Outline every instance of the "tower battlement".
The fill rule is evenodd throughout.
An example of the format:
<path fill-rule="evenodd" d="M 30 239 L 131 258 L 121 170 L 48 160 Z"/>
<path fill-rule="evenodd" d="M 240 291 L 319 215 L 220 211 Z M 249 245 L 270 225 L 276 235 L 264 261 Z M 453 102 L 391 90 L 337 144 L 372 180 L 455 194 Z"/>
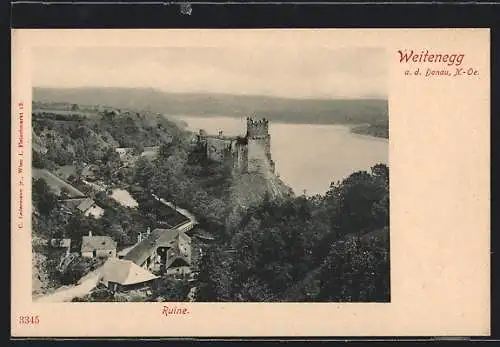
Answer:
<path fill-rule="evenodd" d="M 268 120 L 264 118 L 259 120 L 255 120 L 251 117 L 247 117 L 247 137 L 250 138 L 258 138 L 265 137 L 269 136 L 269 129 L 268 124 L 269 124 Z"/>

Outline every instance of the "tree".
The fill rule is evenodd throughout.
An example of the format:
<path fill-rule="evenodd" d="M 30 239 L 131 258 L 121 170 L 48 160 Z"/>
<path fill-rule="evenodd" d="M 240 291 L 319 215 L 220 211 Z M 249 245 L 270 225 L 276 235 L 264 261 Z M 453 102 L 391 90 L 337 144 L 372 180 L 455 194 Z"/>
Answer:
<path fill-rule="evenodd" d="M 102 161 L 108 166 L 112 166 L 115 167 L 119 165 L 120 163 L 120 159 L 119 155 L 112 147 L 108 147 L 104 152 L 102 157 Z"/>
<path fill-rule="evenodd" d="M 232 286 L 233 282 L 232 275 L 227 259 L 222 253 L 221 251 L 212 246 L 208 246 L 203 249 L 203 255 L 200 261 L 199 273 L 197 279 L 197 286 L 196 301 L 203 302 L 209 302 L 232 301 Z"/>
<path fill-rule="evenodd" d="M 32 162 L 33 167 L 38 168 L 46 168 L 47 165 L 46 162 L 45 158 L 38 152 L 33 150 Z"/>
<path fill-rule="evenodd" d="M 377 176 L 371 174 L 365 171 L 359 171 L 352 174 L 337 186 L 332 184 L 327 194 L 331 216 L 332 229 L 340 236 L 351 234 L 362 234 L 369 231 L 386 226 L 386 218 L 384 218 L 382 206 L 389 203 L 385 196 L 388 198 L 388 188 L 384 182 L 386 182 L 383 167 L 377 166 L 374 170 Z M 377 204 L 381 205 L 378 207 L 379 213 L 374 213 L 374 206 Z"/>
<path fill-rule="evenodd" d="M 379 163 L 379 164 L 374 165 L 371 169 L 372 175 L 376 178 L 380 179 L 382 183 L 384 183 L 387 187 L 389 183 L 389 169 L 387 165 Z"/>
<path fill-rule="evenodd" d="M 44 179 L 40 178 L 33 181 L 33 200 L 36 204 L 36 206 L 40 214 L 44 215 L 48 215 L 57 205 L 57 199 L 56 195 L 51 192 L 50 188 L 47 184 Z"/>
<path fill-rule="evenodd" d="M 60 199 L 63 200 L 68 199 L 70 194 L 69 195 L 69 191 L 66 187 L 62 187 L 60 191 Z"/>
<path fill-rule="evenodd" d="M 374 203 L 373 208 L 373 214 L 376 222 L 375 223 L 377 227 L 389 227 L 389 218 L 390 214 L 389 205 L 389 169 L 387 165 L 383 164 L 377 164 L 371 168 L 372 174 L 374 178 L 374 183 L 377 185 L 379 194 L 379 199 Z"/>
<path fill-rule="evenodd" d="M 116 241 L 119 246 L 124 245 L 130 244 L 132 243 L 130 239 L 126 233 L 125 233 L 124 229 L 121 224 L 117 223 L 115 223 L 111 225 L 111 226 L 108 230 L 109 236 L 110 236 Z"/>
<path fill-rule="evenodd" d="M 180 146 L 180 142 L 176 139 L 169 143 L 163 143 L 160 145 L 159 152 L 159 157 L 165 159 L 169 158 L 170 156 L 176 152 L 176 151 Z"/>
<path fill-rule="evenodd" d="M 387 238 L 379 237 L 363 239 L 358 236 L 350 236 L 342 240 L 334 243 L 331 247 L 331 251 L 324 265 L 321 270 L 320 277 L 321 284 L 318 296 L 318 301 L 353 302 L 359 302 L 376 301 L 385 302 L 389 300 L 389 275 L 388 252 L 388 242 Z"/>
<path fill-rule="evenodd" d="M 166 302 L 180 302 L 187 301 L 187 296 L 189 292 L 189 287 L 187 281 L 180 281 L 168 278 L 162 278 L 159 284 L 157 289 L 155 290 L 155 294 L 162 297 Z"/>
<path fill-rule="evenodd" d="M 135 143 L 133 147 L 134 153 L 134 154 L 139 155 L 141 155 L 144 151 L 144 147 L 140 142 L 136 142 L 138 143 Z"/>
<path fill-rule="evenodd" d="M 197 285 L 198 289 L 196 297 L 196 301 L 203 302 L 218 302 L 217 288 L 217 284 L 214 279 L 212 274 L 213 270 L 218 264 L 220 260 L 216 251 L 212 247 L 208 247 L 204 250 L 202 258 L 200 262 L 199 274 L 197 280 Z"/>
<path fill-rule="evenodd" d="M 266 283 L 259 279 L 255 277 L 251 277 L 242 284 L 240 292 L 236 294 L 236 301 L 253 302 L 272 302 L 277 300 L 277 297 L 273 293 Z"/>
<path fill-rule="evenodd" d="M 137 160 L 135 168 L 135 180 L 140 186 L 145 188 L 149 187 L 155 173 L 155 168 L 151 162 L 145 158 L 143 156 Z"/>

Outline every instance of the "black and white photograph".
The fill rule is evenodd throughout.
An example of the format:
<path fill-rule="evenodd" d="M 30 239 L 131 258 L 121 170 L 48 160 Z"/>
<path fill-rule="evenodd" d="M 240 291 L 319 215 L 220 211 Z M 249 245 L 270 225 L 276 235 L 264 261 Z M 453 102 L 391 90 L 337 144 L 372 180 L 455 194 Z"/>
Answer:
<path fill-rule="evenodd" d="M 32 302 L 195 302 L 336 303 L 346 302 L 391 303 L 388 72 L 386 48 L 374 46 L 327 47 L 290 45 L 281 47 L 271 45 L 257 49 L 241 47 L 150 47 L 130 46 L 34 47 L 32 51 L 31 168 Z"/>

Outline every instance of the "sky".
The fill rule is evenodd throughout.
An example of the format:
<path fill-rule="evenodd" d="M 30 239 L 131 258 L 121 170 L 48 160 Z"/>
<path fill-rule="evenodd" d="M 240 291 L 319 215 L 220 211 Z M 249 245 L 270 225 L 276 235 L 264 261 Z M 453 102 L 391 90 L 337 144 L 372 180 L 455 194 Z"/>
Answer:
<path fill-rule="evenodd" d="M 297 47 L 238 48 L 222 47 L 75 47 L 38 47 L 33 50 L 33 85 L 39 87 L 139 87 L 156 88 L 166 92 L 211 93 L 223 93 L 251 95 L 261 95 L 296 98 L 387 98 L 387 61 L 385 57 L 385 49 L 376 47 L 335 49 L 319 47 Z"/>

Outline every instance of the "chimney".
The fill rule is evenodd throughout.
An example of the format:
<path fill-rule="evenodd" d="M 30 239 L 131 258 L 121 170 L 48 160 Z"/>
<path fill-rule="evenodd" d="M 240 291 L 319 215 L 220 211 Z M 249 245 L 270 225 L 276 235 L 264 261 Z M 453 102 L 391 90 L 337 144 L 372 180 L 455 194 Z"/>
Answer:
<path fill-rule="evenodd" d="M 88 236 L 91 237 L 92 237 L 92 231 L 89 231 Z"/>

